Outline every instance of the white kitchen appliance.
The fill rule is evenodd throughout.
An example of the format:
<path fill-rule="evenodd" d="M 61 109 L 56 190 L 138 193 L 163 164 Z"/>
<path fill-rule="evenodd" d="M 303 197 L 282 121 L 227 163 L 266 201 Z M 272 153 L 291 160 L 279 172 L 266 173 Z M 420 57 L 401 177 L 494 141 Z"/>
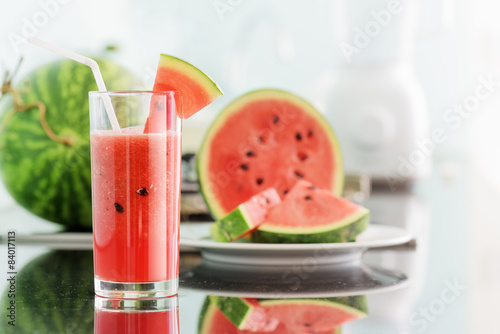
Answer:
<path fill-rule="evenodd" d="M 334 127 L 342 148 L 346 173 L 369 174 L 375 182 L 386 182 L 391 188 L 424 177 L 430 173 L 430 157 L 436 145 L 429 136 L 428 115 L 424 95 L 414 72 L 411 61 L 417 23 L 418 9 L 416 1 L 406 0 L 399 1 L 375 0 L 334 0 L 333 5 L 333 13 L 334 31 L 339 57 L 333 83 L 324 98 L 327 117 Z M 400 7 L 394 7 L 396 2 Z"/>

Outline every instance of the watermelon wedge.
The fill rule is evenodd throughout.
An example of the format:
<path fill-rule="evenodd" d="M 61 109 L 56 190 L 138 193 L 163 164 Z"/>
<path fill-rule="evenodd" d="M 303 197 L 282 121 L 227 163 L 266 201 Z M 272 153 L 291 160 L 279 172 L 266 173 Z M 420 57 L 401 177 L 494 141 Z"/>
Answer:
<path fill-rule="evenodd" d="M 288 334 L 311 333 L 324 334 L 328 333 L 333 334 L 339 334 L 341 325 L 348 322 L 364 318 L 367 314 L 366 296 L 353 296 L 349 297 L 308 299 L 277 299 L 259 300 L 259 305 L 266 311 L 269 318 L 278 320 L 277 326 L 272 330 L 261 330 L 253 331 L 240 329 L 228 319 L 224 312 L 219 309 L 216 303 L 210 301 L 212 297 L 207 297 L 202 308 L 198 325 L 198 333 L 201 334 L 262 334 L 266 333 L 271 334 Z M 238 313 L 237 309 L 231 312 Z"/>
<path fill-rule="evenodd" d="M 366 229 L 369 222 L 369 210 L 338 196 L 327 190 L 323 190 L 316 187 L 311 183 L 306 181 L 298 181 L 285 197 L 282 203 L 272 208 L 268 214 L 267 219 L 253 234 L 253 240 L 257 242 L 278 243 L 327 243 L 355 241 L 356 236 Z"/>
<path fill-rule="evenodd" d="M 277 327 L 278 323 L 277 319 L 269 317 L 264 307 L 260 306 L 256 299 L 232 297 L 209 296 L 210 300 L 224 315 L 230 322 L 240 330 L 246 330 L 254 332 L 259 331 L 267 332 L 272 331 Z"/>
<path fill-rule="evenodd" d="M 197 156 L 197 167 L 201 192 L 214 217 L 219 220 L 254 195 L 269 187 L 275 188 L 282 197 L 299 180 L 308 180 L 321 188 L 330 190 L 337 194 L 342 193 L 344 177 L 340 148 L 334 133 L 329 124 L 313 106 L 303 99 L 289 92 L 273 89 L 264 89 L 248 93 L 231 102 L 219 115 L 208 131 Z"/>
<path fill-rule="evenodd" d="M 280 196 L 274 188 L 270 188 L 258 194 L 253 196 L 248 200 L 240 205 L 225 217 L 218 221 L 212 224 L 210 228 L 213 239 L 220 242 L 228 242 L 238 240 L 258 228 L 266 219 L 269 210 L 281 202 Z"/>
<path fill-rule="evenodd" d="M 203 72 L 193 65 L 178 58 L 169 55 L 161 54 L 158 66 L 153 91 L 176 91 L 182 100 L 182 104 L 177 100 L 178 111 L 180 111 L 179 116 L 184 119 L 188 118 L 224 94 L 214 81 Z M 182 105 L 182 109 L 178 107 Z"/>

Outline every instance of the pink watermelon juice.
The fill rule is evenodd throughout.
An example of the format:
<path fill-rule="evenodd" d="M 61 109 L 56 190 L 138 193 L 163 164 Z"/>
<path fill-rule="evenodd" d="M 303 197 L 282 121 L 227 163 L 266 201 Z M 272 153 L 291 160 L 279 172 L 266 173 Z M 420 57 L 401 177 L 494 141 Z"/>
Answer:
<path fill-rule="evenodd" d="M 169 131 L 162 133 L 143 133 L 143 127 L 125 129 L 120 133 L 112 131 L 100 131 L 91 133 L 92 185 L 93 207 L 94 251 L 95 278 L 107 282 L 156 282 L 169 281 L 178 277 L 179 240 L 179 198 L 180 132 Z"/>

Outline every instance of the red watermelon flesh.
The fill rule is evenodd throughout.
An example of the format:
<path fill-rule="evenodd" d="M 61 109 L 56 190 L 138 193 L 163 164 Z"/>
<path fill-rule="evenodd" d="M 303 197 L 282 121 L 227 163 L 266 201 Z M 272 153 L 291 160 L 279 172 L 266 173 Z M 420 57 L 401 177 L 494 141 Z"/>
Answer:
<path fill-rule="evenodd" d="M 265 307 L 270 317 L 277 319 L 292 333 L 331 333 L 334 329 L 343 324 L 360 318 L 359 314 L 354 314 L 350 311 L 339 308 L 334 308 L 326 303 L 322 305 L 317 301 L 310 301 L 309 305 L 300 300 L 295 304 L 289 300 L 281 300 L 275 301 L 271 300 L 262 302 L 261 305 Z"/>
<path fill-rule="evenodd" d="M 261 224 L 265 221 L 270 208 L 274 207 L 280 203 L 281 199 L 278 194 L 274 188 L 270 188 L 261 193 L 254 196 L 247 201 L 241 204 L 245 211 L 248 215 L 250 219 L 254 224 L 254 230 Z M 247 232 L 251 232 L 251 230 Z"/>
<path fill-rule="evenodd" d="M 210 228 L 211 234 L 213 239 L 219 242 L 229 242 L 237 240 L 251 233 L 259 227 L 266 219 L 268 213 L 271 208 L 277 205 L 281 202 L 281 198 L 274 188 L 269 188 L 253 196 L 248 200 L 240 205 L 225 217 L 212 224 Z"/>
<path fill-rule="evenodd" d="M 281 323 L 272 331 L 260 331 L 240 330 L 233 324 L 227 319 L 221 311 L 217 309 L 215 312 L 213 320 L 212 325 L 207 333 L 212 334 L 278 334 L 300 334 L 304 333 L 327 334 L 325 333 L 332 334 L 340 333 L 339 328 L 330 329 L 325 331 L 311 331 L 311 330 L 304 332 L 299 329 L 295 330 Z"/>
<path fill-rule="evenodd" d="M 198 157 L 198 170 L 201 189 L 213 215 L 218 219 L 225 216 L 240 204 L 264 189 L 274 187 L 282 197 L 295 185 L 298 180 L 307 180 L 324 189 L 328 189 L 336 193 L 341 193 L 343 185 L 343 171 L 340 151 L 333 130 L 317 111 L 304 100 L 288 92 L 267 89 L 249 93 L 232 102 L 219 116 L 210 129 L 206 136 Z"/>
<path fill-rule="evenodd" d="M 279 324 L 278 320 L 270 316 L 266 309 L 261 306 L 256 298 L 244 298 L 245 302 L 246 301 L 254 307 L 254 311 L 251 316 L 245 324 L 244 328 L 239 328 L 245 332 L 251 332 L 255 333 L 256 331 L 265 332 L 272 332 L 276 329 Z"/>
<path fill-rule="evenodd" d="M 153 89 L 155 91 L 176 91 L 176 95 L 178 112 L 179 116 L 184 119 L 188 118 L 212 102 L 223 94 L 219 87 L 203 72 L 191 64 L 172 56 L 161 54 Z"/>
<path fill-rule="evenodd" d="M 267 222 L 271 222 L 273 226 L 300 227 L 306 227 L 324 225 L 329 225 L 335 222 L 341 221 L 345 218 L 360 211 L 360 206 L 332 193 L 331 191 L 319 189 L 309 182 L 305 181 L 298 181 L 284 199 L 282 204 L 276 206 L 270 210 L 267 218 Z"/>
<path fill-rule="evenodd" d="M 164 133 L 168 129 L 167 125 L 170 125 L 172 129 L 175 129 L 175 121 L 173 113 L 177 112 L 176 111 L 176 104 L 174 94 L 173 92 L 159 94 L 157 93 L 153 93 L 151 100 L 149 115 L 144 128 L 144 133 Z"/>
<path fill-rule="evenodd" d="M 330 190 L 319 189 L 309 182 L 301 180 L 297 182 L 281 203 L 270 210 L 266 220 L 252 235 L 253 240 L 257 242 L 274 243 L 327 243 L 350 242 L 355 241 L 356 237 L 366 229 L 369 223 L 369 210 L 334 194 Z"/>
<path fill-rule="evenodd" d="M 331 325 L 328 329 L 316 329 L 316 326 L 308 326 L 307 331 L 304 331 L 304 326 L 299 326 L 295 327 L 295 321 L 291 318 L 287 319 L 283 322 L 280 322 L 276 328 L 270 331 L 260 331 L 240 330 L 229 320 L 226 317 L 215 305 L 210 305 L 207 311 L 205 321 L 199 334 L 277 334 L 300 334 L 304 333 L 327 334 L 336 334 L 340 333 L 340 326 Z M 303 311 L 296 308 L 295 313 L 291 314 L 293 318 Z M 274 313 L 279 313 L 277 309 Z M 299 318 L 303 320 L 303 316 Z"/>

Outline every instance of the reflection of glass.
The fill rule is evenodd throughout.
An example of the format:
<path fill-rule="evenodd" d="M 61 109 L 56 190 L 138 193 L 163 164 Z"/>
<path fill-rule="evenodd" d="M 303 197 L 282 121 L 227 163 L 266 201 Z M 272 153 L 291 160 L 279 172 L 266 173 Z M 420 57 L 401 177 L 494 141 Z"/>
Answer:
<path fill-rule="evenodd" d="M 92 180 L 95 287 L 97 295 L 127 298 L 162 297 L 174 295 L 178 290 L 179 225 L 180 141 L 181 123 L 177 114 L 173 92 L 90 92 L 90 99 Z M 121 127 L 121 132 L 111 129 L 105 106 L 106 98 L 112 103 Z"/>
<path fill-rule="evenodd" d="M 94 332 L 96 334 L 163 334 L 179 334 L 178 302 L 178 297 L 151 299 L 108 299 L 96 296 L 95 299 L 95 309 Z"/>
<path fill-rule="evenodd" d="M 365 296 L 355 296 L 328 298 L 261 299 L 213 296 L 208 296 L 205 300 L 199 319 L 200 333 L 222 333 L 226 334 L 239 333 L 268 333 L 272 334 L 285 333 L 293 334 L 306 333 L 340 333 L 340 325 L 366 317 L 368 312 Z"/>

